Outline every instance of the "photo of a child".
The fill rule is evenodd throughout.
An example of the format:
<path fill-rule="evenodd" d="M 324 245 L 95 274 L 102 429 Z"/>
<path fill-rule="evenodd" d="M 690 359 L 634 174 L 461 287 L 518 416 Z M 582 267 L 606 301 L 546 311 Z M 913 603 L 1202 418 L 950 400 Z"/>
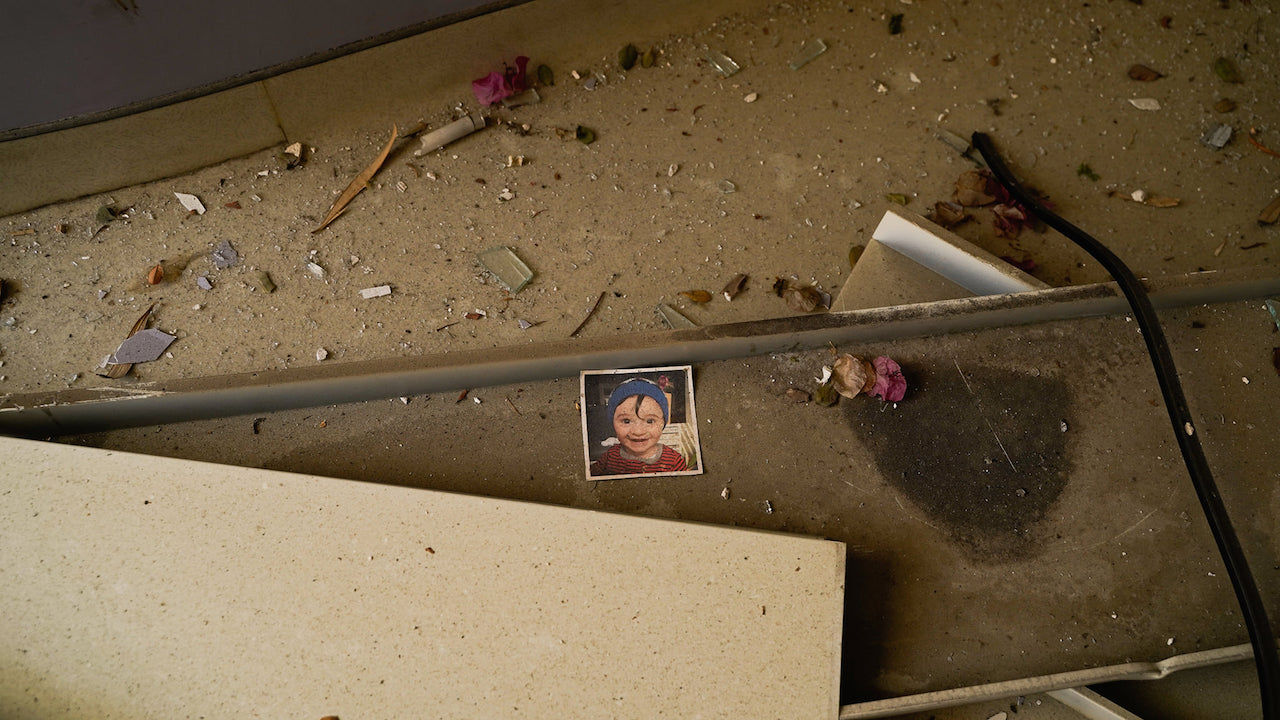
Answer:
<path fill-rule="evenodd" d="M 627 370 L 584 371 L 581 376 L 581 400 L 587 477 L 612 479 L 650 475 L 678 475 L 702 473 L 693 402 L 691 366 Z"/>

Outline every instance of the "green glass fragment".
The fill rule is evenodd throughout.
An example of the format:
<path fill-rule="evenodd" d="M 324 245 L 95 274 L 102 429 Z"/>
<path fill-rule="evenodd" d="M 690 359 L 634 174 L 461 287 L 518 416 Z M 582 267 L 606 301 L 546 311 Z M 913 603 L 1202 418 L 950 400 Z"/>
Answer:
<path fill-rule="evenodd" d="M 593 130 L 587 127 L 579 125 L 576 129 L 575 134 L 576 139 L 588 146 L 596 140 L 596 136 Z"/>
<path fill-rule="evenodd" d="M 893 203 L 905 206 L 908 202 L 908 199 L 906 195 L 901 193 L 891 193 L 886 195 L 887 200 Z"/>
<path fill-rule="evenodd" d="M 533 273 L 528 267 L 510 248 L 503 246 L 496 246 L 476 255 L 478 259 L 484 267 L 498 279 L 501 284 L 514 294 L 524 288 L 533 278 Z"/>
<path fill-rule="evenodd" d="M 651 68 L 656 62 L 656 50 L 651 47 L 644 52 L 640 57 L 640 63 L 643 68 Z"/>
<path fill-rule="evenodd" d="M 1229 83 L 1241 83 L 1243 81 L 1234 63 L 1229 59 L 1225 57 L 1218 57 L 1213 64 L 1213 69 L 1220 79 Z"/>
<path fill-rule="evenodd" d="M 633 68 L 638 60 L 639 52 L 635 45 L 629 43 L 619 51 L 618 60 L 621 69 L 625 71 Z"/>
<path fill-rule="evenodd" d="M 789 63 L 790 70 L 798 70 L 827 51 L 827 47 L 824 42 L 820 39 L 815 38 L 804 42 L 796 54 Z"/>
<path fill-rule="evenodd" d="M 256 274 L 259 287 L 264 292 L 269 294 L 274 292 L 276 288 L 275 284 L 268 273 L 265 271 L 259 270 Z"/>
<path fill-rule="evenodd" d="M 717 71 L 725 78 L 729 77 L 740 71 L 741 67 L 731 58 L 723 53 L 715 51 L 708 51 L 707 55 L 707 59 Z"/>
<path fill-rule="evenodd" d="M 554 86 L 554 73 L 548 65 L 543 64 L 538 66 L 536 72 L 539 83 L 544 86 Z"/>
<path fill-rule="evenodd" d="M 1078 176 L 1085 177 L 1094 182 L 1098 181 L 1101 177 L 1086 163 L 1081 163 L 1076 170 Z"/>

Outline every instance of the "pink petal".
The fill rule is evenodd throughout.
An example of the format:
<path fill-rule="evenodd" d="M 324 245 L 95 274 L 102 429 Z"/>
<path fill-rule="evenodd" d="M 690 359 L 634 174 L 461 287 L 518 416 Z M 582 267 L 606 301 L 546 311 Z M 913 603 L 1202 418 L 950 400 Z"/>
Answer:
<path fill-rule="evenodd" d="M 874 359 L 873 363 L 876 373 L 876 379 L 875 384 L 870 394 L 874 396 L 878 396 L 888 402 L 896 402 L 902 400 L 905 395 L 906 387 L 906 382 L 898 363 L 885 356 L 881 356 Z"/>
<path fill-rule="evenodd" d="M 516 67 L 514 72 L 508 70 L 508 87 L 512 90 L 512 94 L 527 89 L 527 80 L 526 71 L 529 58 L 525 56 L 519 56 L 515 59 Z"/>
<path fill-rule="evenodd" d="M 472 82 L 473 91 L 479 102 L 483 105 L 492 105 L 513 94 L 506 84 L 504 76 L 496 72 L 492 72 L 487 76 Z"/>

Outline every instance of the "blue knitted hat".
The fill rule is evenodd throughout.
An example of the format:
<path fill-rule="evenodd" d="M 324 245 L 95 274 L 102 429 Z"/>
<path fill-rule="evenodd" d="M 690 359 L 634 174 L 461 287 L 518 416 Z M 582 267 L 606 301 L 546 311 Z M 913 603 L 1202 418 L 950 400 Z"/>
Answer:
<path fill-rule="evenodd" d="M 608 402 L 607 410 L 609 421 L 612 422 L 618 407 L 626 398 L 638 395 L 650 397 L 660 406 L 664 419 L 664 424 L 670 421 L 670 409 L 665 395 L 659 386 L 654 382 L 641 378 L 634 378 L 624 382 L 613 391 Z"/>

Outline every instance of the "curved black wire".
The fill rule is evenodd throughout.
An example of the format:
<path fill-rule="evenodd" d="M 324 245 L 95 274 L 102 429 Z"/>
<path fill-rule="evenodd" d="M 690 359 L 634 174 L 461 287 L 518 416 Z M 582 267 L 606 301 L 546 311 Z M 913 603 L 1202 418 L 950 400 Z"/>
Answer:
<path fill-rule="evenodd" d="M 993 175 L 1015 199 L 1047 224 L 1077 244 L 1102 264 L 1118 284 L 1130 305 L 1145 341 L 1182 455 L 1236 594 L 1251 640 L 1260 683 L 1263 717 L 1267 720 L 1280 720 L 1280 658 L 1261 597 L 1208 465 L 1166 341 L 1155 311 L 1143 287 L 1127 266 L 1102 243 L 1055 214 L 1024 189 L 1008 168 L 986 133 L 974 132 L 971 141 L 987 163 Z"/>

